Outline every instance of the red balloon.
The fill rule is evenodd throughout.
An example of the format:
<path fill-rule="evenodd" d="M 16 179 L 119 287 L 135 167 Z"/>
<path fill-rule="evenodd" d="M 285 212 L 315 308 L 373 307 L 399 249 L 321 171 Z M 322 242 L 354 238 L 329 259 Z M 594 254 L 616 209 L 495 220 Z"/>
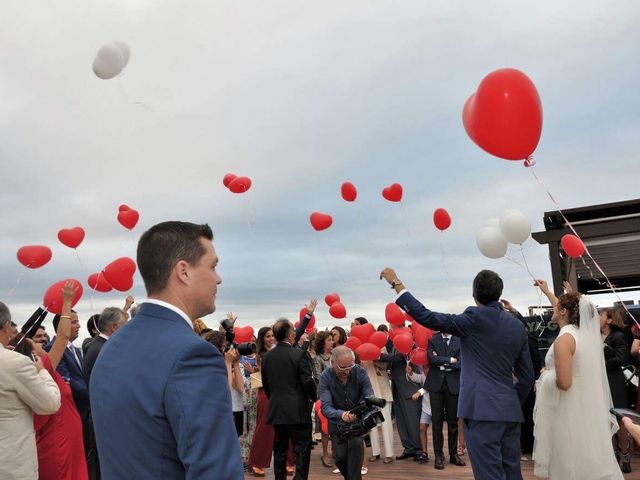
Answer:
<path fill-rule="evenodd" d="M 224 176 L 223 181 L 224 186 L 228 188 L 230 183 L 237 178 L 237 175 L 236 175 L 232 173 L 229 173 Z"/>
<path fill-rule="evenodd" d="M 449 214 L 445 208 L 439 208 L 434 211 L 433 221 L 434 220 L 435 227 L 442 231 L 443 231 L 449 228 L 451 224 L 451 218 Z"/>
<path fill-rule="evenodd" d="M 44 295 L 43 302 L 45 309 L 54 314 L 61 314 L 63 299 L 62 291 L 64 286 L 68 281 L 73 282 L 76 291 L 71 307 L 75 306 L 82 296 L 83 292 L 83 288 L 80 282 L 74 279 L 66 279 L 55 283 L 48 288 Z"/>
<path fill-rule="evenodd" d="M 42 267 L 50 261 L 52 257 L 52 252 L 49 247 L 41 245 L 30 245 L 28 246 L 23 246 L 18 250 L 17 255 L 19 262 L 28 268 L 34 269 Z"/>
<path fill-rule="evenodd" d="M 403 187 L 398 183 L 394 183 L 388 187 L 384 188 L 382 192 L 382 196 L 387 200 L 393 202 L 401 202 L 403 195 Z"/>
<path fill-rule="evenodd" d="M 393 339 L 393 343 L 396 349 L 401 353 L 407 355 L 413 348 L 414 344 L 413 339 L 411 335 L 402 334 L 394 337 Z"/>
<path fill-rule="evenodd" d="M 417 346 L 421 348 L 426 349 L 429 341 L 433 335 L 432 331 L 424 327 L 420 326 L 414 334 L 414 339 Z"/>
<path fill-rule="evenodd" d="M 311 332 L 314 328 L 316 323 L 316 319 L 314 314 L 312 314 L 312 316 L 306 329 L 304 330 L 308 333 Z M 302 322 L 308 311 L 309 310 L 305 307 L 304 307 L 300 310 L 299 315 L 299 322 Z"/>
<path fill-rule="evenodd" d="M 356 337 L 352 336 L 350 337 L 349 337 L 345 343 L 345 346 L 349 348 L 355 352 L 360 345 L 362 344 L 361 340 Z"/>
<path fill-rule="evenodd" d="M 234 327 L 235 341 L 237 343 L 242 343 L 251 342 L 254 336 L 254 330 L 252 326 L 246 326 L 244 327 Z"/>
<path fill-rule="evenodd" d="M 361 361 L 374 361 L 379 359 L 381 354 L 380 348 L 375 345 L 371 343 L 364 343 L 358 347 L 357 347 L 356 351 Z"/>
<path fill-rule="evenodd" d="M 68 229 L 61 229 L 58 233 L 58 238 L 61 243 L 70 248 L 77 248 L 81 244 L 85 237 L 85 230 L 81 227 L 75 227 Z"/>
<path fill-rule="evenodd" d="M 354 336 L 361 340 L 361 342 L 368 342 L 371 335 L 375 331 L 375 327 L 372 324 L 369 323 L 361 325 L 357 325 L 351 328 L 351 336 Z"/>
<path fill-rule="evenodd" d="M 230 182 L 228 187 L 232 193 L 240 194 L 244 193 L 250 189 L 252 185 L 252 180 L 248 177 L 237 177 Z"/>
<path fill-rule="evenodd" d="M 404 311 L 394 303 L 389 303 L 385 309 L 385 317 L 387 321 L 391 324 L 400 326 L 404 324 L 405 318 Z"/>
<path fill-rule="evenodd" d="M 129 209 L 125 210 L 120 210 L 117 217 L 119 223 L 127 229 L 131 230 L 135 227 L 139 220 L 139 212 L 134 209 Z"/>
<path fill-rule="evenodd" d="M 370 337 L 368 341 L 373 344 L 377 346 L 379 349 L 384 347 L 387 343 L 388 339 L 388 336 L 386 332 L 380 331 L 375 331 Z"/>
<path fill-rule="evenodd" d="M 542 106 L 536 87 L 526 74 L 516 69 L 507 68 L 493 71 L 483 79 L 476 92 L 466 102 L 463 109 L 463 122 L 465 129 L 472 140 L 488 153 L 507 160 L 524 160 L 534 152 L 540 139 L 542 128 Z"/>
<path fill-rule="evenodd" d="M 582 240 L 578 237 L 574 235 L 570 234 L 565 234 L 561 239 L 561 245 L 569 257 L 573 258 L 577 258 L 582 257 L 586 250 L 586 248 Z"/>
<path fill-rule="evenodd" d="M 338 302 L 340 301 L 340 297 L 338 293 L 332 293 L 325 296 L 325 301 L 328 306 L 331 306 L 333 303 Z"/>
<path fill-rule="evenodd" d="M 130 257 L 121 257 L 106 266 L 102 273 L 112 287 L 119 291 L 125 292 L 131 289 L 133 285 L 133 279 L 136 269 L 136 264 Z"/>
<path fill-rule="evenodd" d="M 331 316 L 338 319 L 345 318 L 347 314 L 345 306 L 340 302 L 334 302 L 330 307 L 329 312 Z"/>
<path fill-rule="evenodd" d="M 97 291 L 102 292 L 108 292 L 112 290 L 112 287 L 101 272 L 97 273 L 94 273 L 89 276 L 87 282 L 89 287 Z"/>
<path fill-rule="evenodd" d="M 127 205 L 125 204 L 121 204 L 119 207 L 119 212 L 130 210 L 132 209 Z"/>
<path fill-rule="evenodd" d="M 422 348 L 416 348 L 411 352 L 410 357 L 410 362 L 418 366 L 424 366 L 428 364 L 428 358 L 427 351 Z"/>
<path fill-rule="evenodd" d="M 396 336 L 403 335 L 407 335 L 412 336 L 412 332 L 410 328 L 408 327 L 400 327 L 396 328 L 392 328 L 389 333 L 389 337 L 393 340 Z"/>
<path fill-rule="evenodd" d="M 331 215 L 325 214 L 318 212 L 313 212 L 310 216 L 310 221 L 313 228 L 317 231 L 321 231 L 330 228 L 333 222 L 333 219 Z"/>
<path fill-rule="evenodd" d="M 342 197 L 345 201 L 352 202 L 356 200 L 357 196 L 357 190 L 354 184 L 350 182 L 344 182 L 341 187 L 341 193 Z"/>

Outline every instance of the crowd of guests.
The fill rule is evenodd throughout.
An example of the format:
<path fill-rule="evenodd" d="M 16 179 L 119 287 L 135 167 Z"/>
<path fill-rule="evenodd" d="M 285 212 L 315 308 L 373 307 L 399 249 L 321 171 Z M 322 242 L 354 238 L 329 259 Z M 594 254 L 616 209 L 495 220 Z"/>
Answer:
<path fill-rule="evenodd" d="M 426 465 L 433 458 L 433 469 L 464 466 L 468 448 L 476 478 L 491 478 L 489 461 L 494 452 L 482 451 L 482 441 L 496 432 L 478 433 L 492 414 L 501 416 L 496 405 L 473 405 L 473 397 L 482 395 L 463 373 L 473 371 L 473 383 L 483 370 L 464 354 L 477 348 L 471 341 L 496 332 L 469 332 L 466 320 L 494 308 L 503 331 L 525 332 L 522 345 L 515 346 L 506 375 L 519 405 L 512 419 L 506 419 L 501 456 L 507 459 L 534 457 L 537 475 L 560 479 L 587 478 L 618 478 L 631 471 L 632 436 L 638 428 L 626 422 L 612 422 L 607 409 L 635 407 L 638 398 L 624 371 L 640 353 L 640 338 L 621 308 L 605 308 L 597 312 L 590 302 L 567 286 L 567 293 L 557 298 L 542 279 L 536 282 L 552 303 L 551 321 L 559 326 L 559 335 L 542 365 L 535 331 L 523 328 L 533 319 L 523 316 L 503 298 L 501 279 L 493 294 L 473 288 L 477 309 L 457 316 L 432 313 L 413 298 L 390 268 L 381 275 L 398 291 L 398 304 L 423 324 L 438 331 L 427 344 L 428 365 L 414 365 L 388 341 L 378 361 L 362 361 L 346 347 L 352 327 L 369 323 L 365 317 L 355 317 L 348 328 L 339 325 L 324 330 L 309 326 L 318 302 L 310 300 L 305 317 L 296 325 L 284 318 L 259 329 L 248 351 L 240 352 L 233 336 L 234 315 L 228 313 L 226 326 L 209 327 L 199 318 L 213 311 L 216 289 L 221 280 L 215 272 L 216 258 L 209 227 L 166 221 L 144 234 L 138 249 L 138 261 L 150 299 L 138 305 L 128 296 L 123 307 L 110 307 L 85 322 L 90 336 L 76 347 L 81 321 L 71 307 L 75 292 L 72 282 L 64 286 L 62 311 L 53 318 L 54 335 L 51 340 L 41 320 L 19 329 L 4 302 L 0 307 L 0 478 L 59 480 L 125 478 L 123 472 L 138 478 L 195 478 L 214 468 L 220 478 L 242 478 L 245 472 L 261 478 L 273 466 L 275 478 L 308 478 L 311 461 L 353 480 L 367 474 L 370 462 L 413 461 Z M 362 437 L 346 440 L 336 433 L 336 423 L 354 421 L 349 412 L 352 400 L 370 394 L 387 401 L 381 409 L 384 421 Z M 119 444 L 128 454 L 135 444 L 140 450 L 127 459 L 115 459 Z M 211 454 L 209 442 L 224 443 L 226 452 Z M 205 372 L 211 373 L 210 385 L 197 386 Z M 380 324 L 376 330 L 386 332 L 403 326 Z M 394 447 L 394 424 L 400 439 L 401 449 Z M 485 274 L 484 281 L 497 285 L 496 277 Z M 505 395 L 498 392 L 492 398 L 499 404 Z M 218 419 L 221 408 L 230 415 Z M 478 414 L 478 408 L 497 410 Z M 432 445 L 427 444 L 431 427 Z"/>

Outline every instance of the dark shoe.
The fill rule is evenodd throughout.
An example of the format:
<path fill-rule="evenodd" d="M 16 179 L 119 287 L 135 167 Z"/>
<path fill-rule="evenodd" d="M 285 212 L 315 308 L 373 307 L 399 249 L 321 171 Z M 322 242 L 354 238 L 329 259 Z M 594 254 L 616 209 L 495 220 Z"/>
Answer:
<path fill-rule="evenodd" d="M 406 451 L 402 451 L 404 452 L 400 455 L 396 456 L 397 461 L 398 460 L 401 460 L 409 458 L 414 458 L 415 456 L 415 454 L 414 453 L 410 453 Z"/>
<path fill-rule="evenodd" d="M 442 470 L 445 468 L 444 461 L 443 457 L 438 456 L 435 458 L 434 467 L 435 469 Z"/>
<path fill-rule="evenodd" d="M 455 454 L 450 456 L 450 463 L 459 466 L 466 466 L 466 463 L 461 459 L 459 455 Z"/>
<path fill-rule="evenodd" d="M 393 457 L 386 457 L 383 461 L 384 464 L 387 464 L 393 462 Z"/>
<path fill-rule="evenodd" d="M 422 464 L 427 463 L 429 462 L 429 458 L 427 453 L 426 452 L 422 452 L 415 457 L 414 460 L 415 461 Z"/>
<path fill-rule="evenodd" d="M 630 462 L 630 452 L 624 453 L 621 452 L 621 469 L 623 473 L 631 473 L 632 471 L 631 465 Z"/>
<path fill-rule="evenodd" d="M 371 456 L 368 460 L 370 462 L 374 462 L 379 460 L 380 459 L 380 455 L 375 455 Z"/>

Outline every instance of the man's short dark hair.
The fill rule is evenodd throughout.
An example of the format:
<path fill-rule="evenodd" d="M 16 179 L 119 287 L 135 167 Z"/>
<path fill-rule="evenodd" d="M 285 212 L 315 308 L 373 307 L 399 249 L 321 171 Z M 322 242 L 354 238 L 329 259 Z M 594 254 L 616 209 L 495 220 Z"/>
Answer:
<path fill-rule="evenodd" d="M 354 320 L 354 322 L 358 323 L 359 325 L 363 325 L 368 323 L 368 320 L 364 317 L 356 317 Z"/>
<path fill-rule="evenodd" d="M 57 332 L 58 327 L 60 320 L 60 314 L 56 314 L 53 318 L 53 324 L 54 332 Z M 72 313 L 77 313 L 76 311 L 72 309 L 71 312 Z"/>
<path fill-rule="evenodd" d="M 203 335 L 202 338 L 213 345 L 222 353 L 224 344 L 226 337 L 224 332 L 217 331 L 209 329 L 210 331 Z"/>
<path fill-rule="evenodd" d="M 480 305 L 487 305 L 492 302 L 499 301 L 503 290 L 503 282 L 497 273 L 489 270 L 482 270 L 475 276 L 473 283 L 473 296 Z"/>
<path fill-rule="evenodd" d="M 100 314 L 95 314 L 88 318 L 86 327 L 91 337 L 95 337 L 96 336 L 100 333 L 98 330 L 98 323 L 100 316 Z"/>
<path fill-rule="evenodd" d="M 208 240 L 213 240 L 213 232 L 207 224 L 200 225 L 188 222 L 168 221 L 153 226 L 142 235 L 139 241 L 137 249 L 137 264 L 141 275 L 144 281 L 146 289 L 148 295 L 160 292 L 166 288 L 172 270 L 179 261 L 183 260 L 195 266 L 206 252 L 200 241 L 203 237 Z"/>
<path fill-rule="evenodd" d="M 274 325 L 272 329 L 275 338 L 279 343 L 285 340 L 289 337 L 290 333 L 294 328 L 293 324 L 287 319 L 279 319 Z"/>

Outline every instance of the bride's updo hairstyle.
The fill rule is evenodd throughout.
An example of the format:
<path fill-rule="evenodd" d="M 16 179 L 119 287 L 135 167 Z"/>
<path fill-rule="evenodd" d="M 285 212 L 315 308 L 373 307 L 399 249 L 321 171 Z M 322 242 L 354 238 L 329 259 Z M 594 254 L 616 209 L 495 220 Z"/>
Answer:
<path fill-rule="evenodd" d="M 558 299 L 558 307 L 566 309 L 568 312 L 568 322 L 579 327 L 580 325 L 579 305 L 580 299 L 580 293 L 568 293 L 561 295 Z"/>

